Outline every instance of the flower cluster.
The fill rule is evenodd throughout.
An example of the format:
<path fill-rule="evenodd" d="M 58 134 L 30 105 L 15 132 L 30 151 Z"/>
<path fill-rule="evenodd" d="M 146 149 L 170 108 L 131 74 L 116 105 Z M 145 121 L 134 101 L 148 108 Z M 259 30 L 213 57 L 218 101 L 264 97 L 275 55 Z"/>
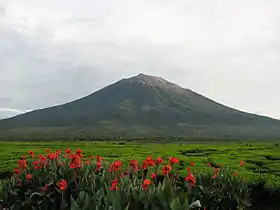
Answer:
<path fill-rule="evenodd" d="M 52 153 L 50 149 L 46 149 L 46 154 L 39 154 L 37 159 L 35 156 L 35 154 L 31 149 L 28 153 L 30 160 L 26 155 L 21 158 L 18 162 L 18 167 L 14 169 L 14 174 L 12 178 L 17 182 L 17 187 L 22 186 L 22 182 L 26 181 L 30 182 L 35 181 L 32 173 L 40 174 L 44 171 L 48 170 L 49 172 L 54 171 L 58 171 L 64 165 L 64 171 L 67 167 L 71 170 L 76 170 L 81 169 L 86 166 L 89 166 L 90 162 L 93 158 L 92 154 L 87 160 L 83 161 L 83 152 L 81 149 L 77 148 L 75 152 L 72 152 L 70 148 L 62 152 L 58 149 L 53 152 Z M 64 191 L 67 187 L 67 181 L 62 176 L 61 179 L 56 181 L 58 189 Z M 96 156 L 95 166 L 96 172 L 100 172 L 102 165 L 102 160 L 105 160 L 99 156 Z M 46 192 L 49 188 L 50 183 L 44 183 L 42 190 Z"/>
<path fill-rule="evenodd" d="M 194 176 L 192 172 L 192 170 L 189 166 L 187 170 L 188 171 L 188 175 L 185 179 L 187 183 L 188 182 L 190 185 L 190 187 L 195 187 L 196 182 L 197 182 L 195 177 Z M 190 164 L 191 167 L 194 167 L 195 165 L 194 161 L 193 163 L 192 161 Z"/>
<path fill-rule="evenodd" d="M 84 155 L 83 151 L 79 148 L 72 151 L 70 148 L 63 151 L 59 150 L 52 151 L 46 148 L 46 154 L 42 154 L 36 155 L 32 150 L 18 161 L 18 167 L 14 169 L 14 173 L 8 185 L 7 196 L 7 203 L 14 201 L 17 204 L 28 202 L 33 202 L 31 198 L 34 193 L 46 198 L 41 201 L 40 206 L 44 200 L 52 200 L 59 203 L 65 200 L 65 197 L 60 198 L 59 194 L 68 196 L 73 199 L 66 204 L 71 207 L 74 198 L 82 202 L 80 196 L 88 193 L 88 197 L 84 196 L 83 198 L 94 199 L 93 203 L 100 207 L 93 209 L 115 209 L 120 207 L 113 206 L 120 202 L 125 207 L 131 202 L 139 202 L 140 207 L 144 203 L 149 203 L 151 208 L 164 209 L 161 205 L 168 206 L 183 193 L 187 193 L 186 197 L 195 192 L 205 188 L 198 187 L 203 183 L 204 177 L 198 173 L 196 164 L 192 162 L 182 170 L 177 170 L 182 165 L 179 159 L 175 157 L 164 159 L 160 157 L 153 158 L 152 156 L 148 156 L 143 162 L 133 159 L 128 162 L 123 162 L 120 160 L 116 160 L 109 164 L 102 156 Z M 214 169 L 214 174 L 209 176 L 213 188 L 221 185 L 214 184 L 223 179 L 216 179 L 218 176 L 222 178 L 226 174 L 221 164 L 217 165 L 209 163 L 208 166 Z M 239 181 L 238 170 L 230 179 L 234 179 L 241 187 L 245 186 L 245 178 Z M 243 167 L 246 163 L 241 160 L 239 164 Z M 183 209 L 183 205 L 187 205 L 182 203 L 177 209 Z M 113 200 L 117 198 L 124 199 L 117 202 Z M 229 198 L 239 198 L 237 194 Z M 17 193 L 24 190 L 26 194 Z M 134 203 L 131 207 L 139 205 Z M 91 205 L 88 208 L 82 207 L 86 209 L 91 209 Z M 225 177 L 225 181 L 230 178 Z M 128 195 L 123 196 L 124 192 Z M 203 195 L 202 192 L 197 195 Z M 169 201 L 169 204 L 163 204 Z M 10 206 L 15 205 L 11 203 Z"/>

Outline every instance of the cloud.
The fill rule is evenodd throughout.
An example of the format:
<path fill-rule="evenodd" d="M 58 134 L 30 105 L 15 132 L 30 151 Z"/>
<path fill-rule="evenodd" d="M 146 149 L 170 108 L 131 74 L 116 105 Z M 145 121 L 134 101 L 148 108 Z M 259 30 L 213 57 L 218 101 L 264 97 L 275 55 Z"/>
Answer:
<path fill-rule="evenodd" d="M 4 108 L 0 108 L 0 119 L 2 119 L 11 117 L 27 112 L 31 110 L 20 110 L 16 109 Z"/>
<path fill-rule="evenodd" d="M 251 0 L 241 1 L 202 0 L 194 1 L 188 0 L 160 1 L 137 0 L 133 1 L 125 0 L 116 1 L 110 0 L 103 1 L 91 0 L 78 1 L 72 0 L 49 1 L 37 0 L 10 0 L 0 3 L 0 106 L 24 110 L 33 110 L 67 102 L 84 96 L 124 77 L 132 76 L 141 72 L 161 76 L 182 86 L 192 89 L 217 101 L 245 111 L 256 112 L 260 110 L 270 116 L 279 117 L 280 98 L 276 96 L 280 87 L 279 81 L 280 73 L 278 68 L 280 64 L 280 2 L 276 1 Z"/>
<path fill-rule="evenodd" d="M 5 16 L 5 12 L 6 12 L 4 7 L 1 7 L 0 5 L 0 17 L 1 17 Z"/>
<path fill-rule="evenodd" d="M 0 112 L 9 112 L 17 114 L 20 114 L 29 111 L 27 110 L 21 110 L 6 108 L 0 108 Z"/>

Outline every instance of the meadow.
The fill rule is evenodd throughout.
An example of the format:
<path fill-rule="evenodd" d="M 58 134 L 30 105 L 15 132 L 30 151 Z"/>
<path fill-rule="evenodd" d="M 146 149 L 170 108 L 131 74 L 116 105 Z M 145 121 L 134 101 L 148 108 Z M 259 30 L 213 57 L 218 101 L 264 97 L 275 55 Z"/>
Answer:
<path fill-rule="evenodd" d="M 124 142 L 120 141 L 118 142 L 31 142 L 0 142 L 0 179 L 6 179 L 9 175 L 9 171 L 12 171 L 17 165 L 17 160 L 24 155 L 31 149 L 37 154 L 45 152 L 46 148 L 63 150 L 68 148 L 72 149 L 79 148 L 83 150 L 85 155 L 99 155 L 103 157 L 107 160 L 114 160 L 118 159 L 124 161 L 134 159 L 143 160 L 149 155 L 155 157 L 160 156 L 164 158 L 177 157 L 181 162 L 182 174 L 186 173 L 186 169 L 190 162 L 195 162 L 196 168 L 205 167 L 210 162 L 216 164 L 222 164 L 223 167 L 228 167 L 232 169 L 239 168 L 239 160 L 245 161 L 245 165 L 239 175 L 244 177 L 251 183 L 256 184 L 260 184 L 269 189 L 280 189 L 280 145 L 276 143 L 213 143 L 164 143 L 160 144 L 156 143 Z"/>

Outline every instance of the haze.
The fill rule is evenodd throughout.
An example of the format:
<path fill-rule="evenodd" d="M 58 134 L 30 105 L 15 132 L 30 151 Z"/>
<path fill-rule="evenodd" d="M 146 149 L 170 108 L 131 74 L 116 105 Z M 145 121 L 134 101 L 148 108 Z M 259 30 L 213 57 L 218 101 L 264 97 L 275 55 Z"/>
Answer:
<path fill-rule="evenodd" d="M 78 1 L 74 0 L 50 0 L 46 1 L 38 0 L 0 0 L 0 118 L 9 117 L 27 111 L 63 103 L 85 96 L 105 86 L 124 78 L 143 73 L 162 77 L 183 87 L 191 89 L 223 104 L 245 111 L 269 116 L 280 119 L 280 98 L 278 93 L 280 88 L 280 1 L 272 0 L 238 0 L 234 1 L 214 0 L 169 0 L 120 0 L 116 1 L 110 0 L 99 1 L 91 0 Z"/>

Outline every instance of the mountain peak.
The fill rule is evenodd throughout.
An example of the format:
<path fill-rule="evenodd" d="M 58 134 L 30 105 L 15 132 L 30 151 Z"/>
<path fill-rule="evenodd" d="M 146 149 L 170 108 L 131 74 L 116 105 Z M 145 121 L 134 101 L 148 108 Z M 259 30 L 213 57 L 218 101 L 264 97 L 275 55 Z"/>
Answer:
<path fill-rule="evenodd" d="M 140 73 L 134 77 L 138 78 L 149 79 L 154 78 L 158 78 L 155 76 L 142 73 Z"/>
<path fill-rule="evenodd" d="M 154 86 L 152 87 L 157 86 L 168 85 L 173 84 L 164 79 L 160 77 L 150 75 L 141 73 L 133 77 L 127 79 L 128 83 L 129 82 L 135 83 L 133 82 L 144 84 L 142 85 Z"/>
<path fill-rule="evenodd" d="M 139 74 L 138 75 L 133 78 L 135 78 L 147 81 L 163 81 L 161 80 L 165 81 L 167 80 L 162 79 L 164 78 L 159 77 L 146 74 L 141 73 Z"/>

